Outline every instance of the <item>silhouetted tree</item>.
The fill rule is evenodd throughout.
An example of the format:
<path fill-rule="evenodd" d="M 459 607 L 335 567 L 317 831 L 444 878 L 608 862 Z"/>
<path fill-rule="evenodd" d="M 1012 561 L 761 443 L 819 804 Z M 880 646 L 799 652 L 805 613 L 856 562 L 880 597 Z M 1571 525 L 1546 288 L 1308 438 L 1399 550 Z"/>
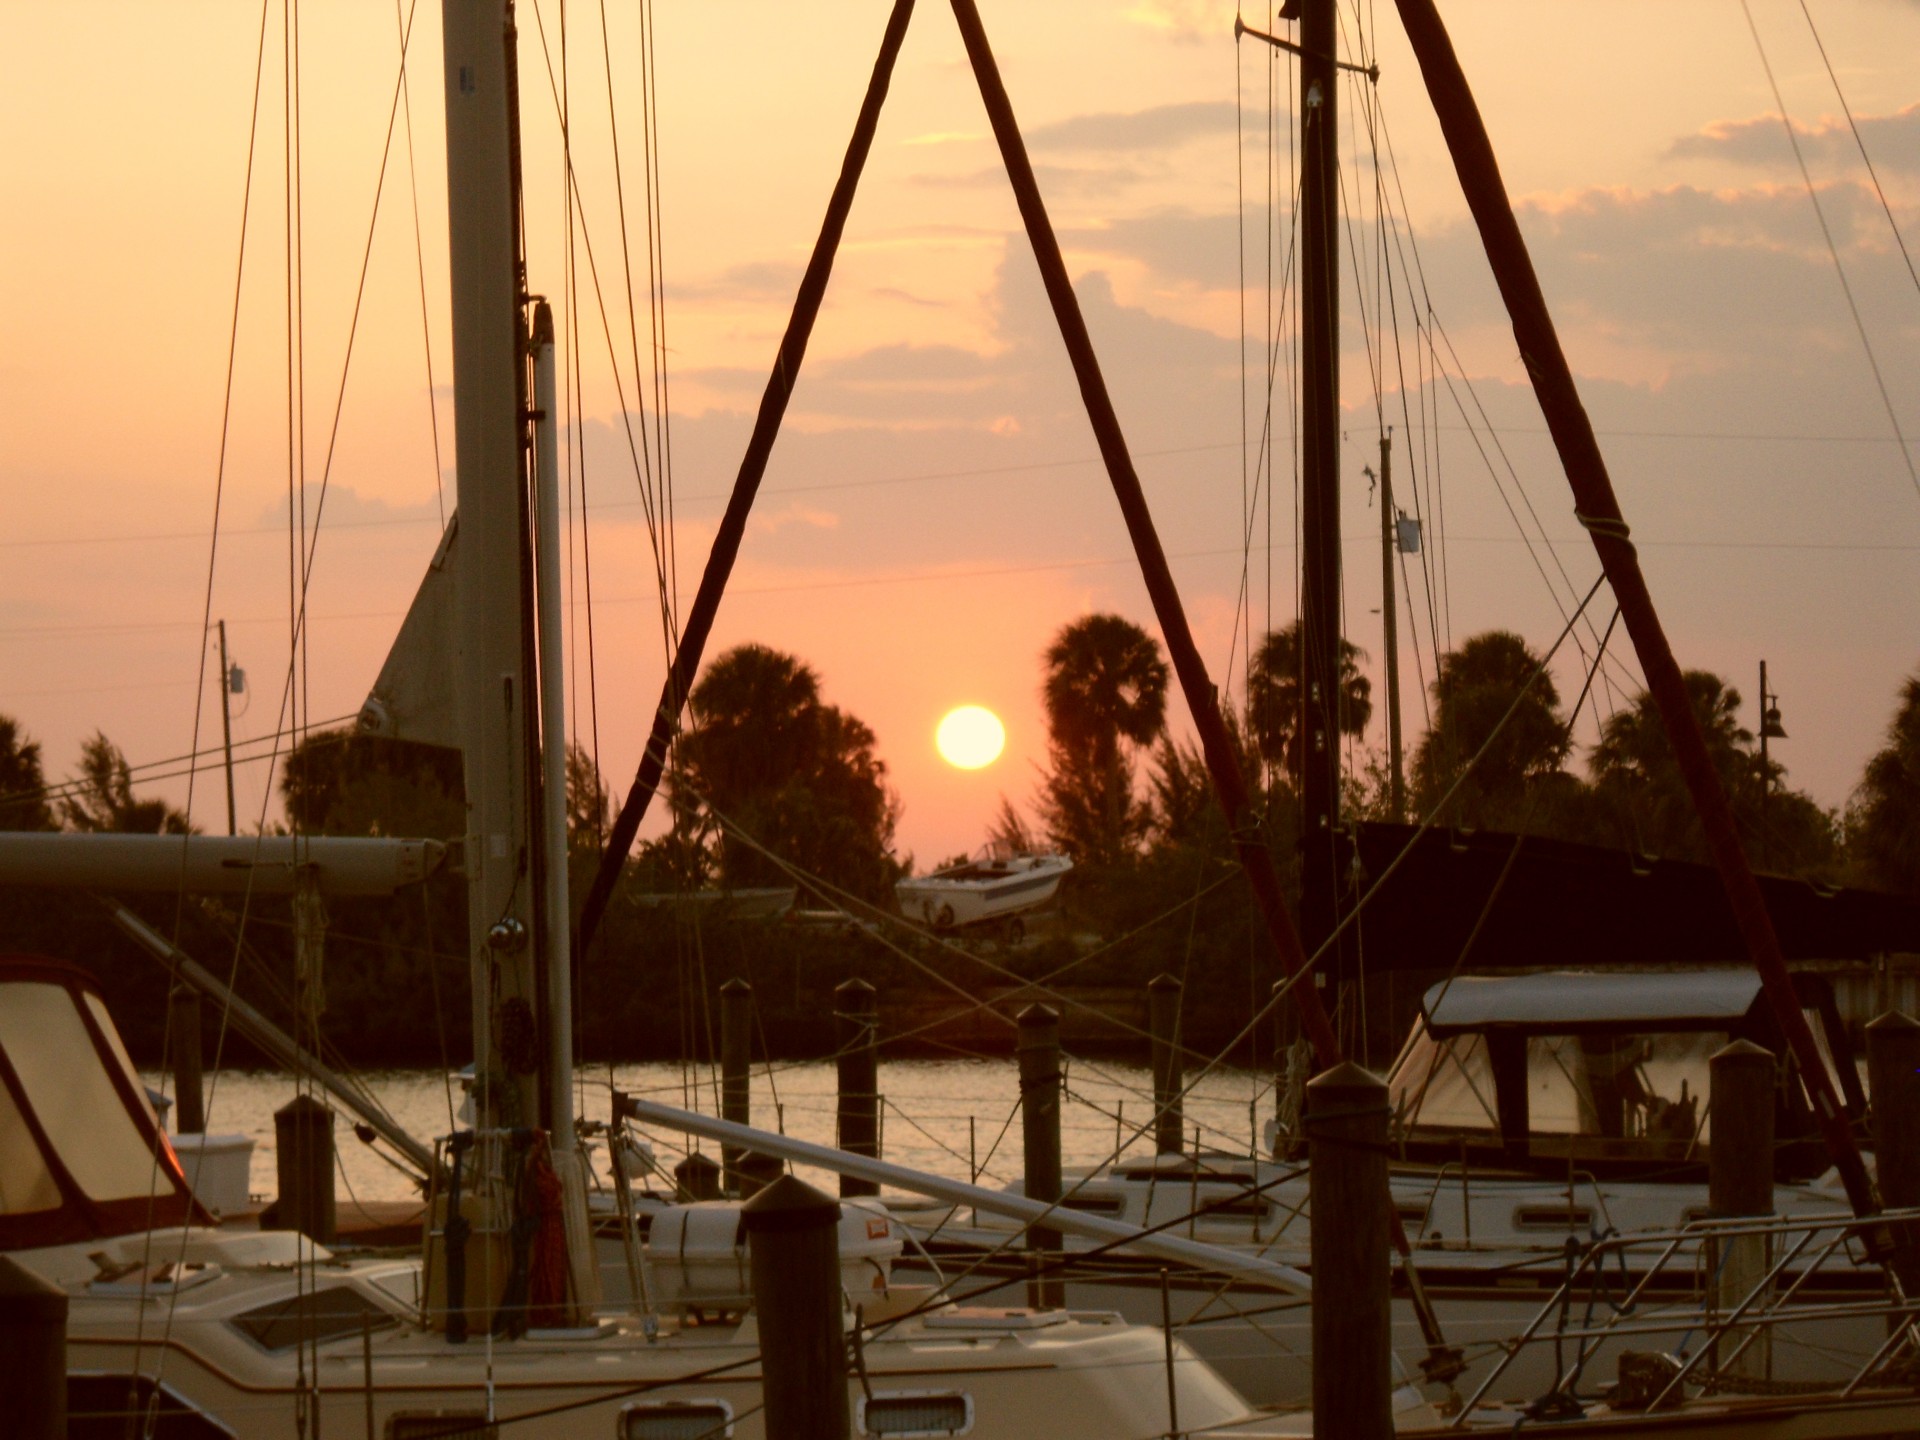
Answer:
<path fill-rule="evenodd" d="M 612 824 L 613 808 L 610 793 L 605 780 L 589 752 L 578 744 L 569 744 L 566 757 L 567 824 L 568 847 L 571 854 L 596 856 Z"/>
<path fill-rule="evenodd" d="M 1149 812 L 1134 793 L 1134 768 L 1127 747 L 1145 747 L 1160 733 L 1164 720 L 1169 671 L 1157 642 L 1133 622 L 1112 614 L 1093 614 L 1064 626 L 1046 652 L 1043 696 L 1048 716 L 1050 765 L 1043 782 L 1041 810 L 1050 838 L 1079 861 L 1114 864 L 1135 850 L 1148 829 Z"/>
<path fill-rule="evenodd" d="M 996 849 L 1018 854 L 1037 852 L 1039 845 L 1029 822 L 1006 796 L 1002 795 L 994 819 L 989 827 L 987 836 L 989 845 Z"/>
<path fill-rule="evenodd" d="M 159 834 L 185 834 L 191 829 L 186 816 L 162 800 L 138 800 L 132 793 L 130 766 L 119 748 L 98 730 L 82 747 L 80 771 L 72 782 L 73 789 L 60 803 L 67 825 L 76 831 Z"/>
<path fill-rule="evenodd" d="M 450 839 L 465 833 L 464 787 L 461 752 L 453 748 L 360 733 L 344 728 L 312 733 L 290 750 L 284 763 L 281 786 L 289 824 L 298 832 L 319 835 L 375 835 L 402 838 Z"/>
<path fill-rule="evenodd" d="M 1837 825 L 1834 818 L 1805 795 L 1778 784 L 1786 771 L 1775 762 L 1762 778 L 1753 734 L 1738 722 L 1741 694 L 1723 678 L 1704 671 L 1686 671 L 1682 678 L 1750 859 L 1758 868 L 1825 876 L 1836 862 Z M 1704 860 L 1707 854 L 1697 810 L 1674 759 L 1663 721 L 1650 693 L 1642 692 L 1629 708 L 1608 718 L 1589 760 L 1603 842 L 1671 857 Z"/>
<path fill-rule="evenodd" d="M 56 828 L 56 821 L 47 799 L 40 744 L 29 739 L 14 718 L 0 714 L 0 830 L 50 830 Z"/>
<path fill-rule="evenodd" d="M 876 736 L 862 721 L 821 700 L 816 672 L 794 657 L 754 643 L 727 651 L 708 668 L 690 695 L 693 722 L 678 741 L 675 789 L 682 848 L 692 842 L 696 818 L 718 833 L 718 874 L 729 887 L 788 883 L 789 876 L 765 851 L 810 874 L 869 899 L 882 899 L 900 869 L 891 852 L 899 805 L 886 783 L 886 765 L 875 755 Z"/>
<path fill-rule="evenodd" d="M 1253 735 L 1260 756 L 1270 765 L 1280 768 L 1296 788 L 1301 782 L 1304 752 L 1302 672 L 1300 622 L 1296 620 L 1266 635 L 1252 657 L 1248 680 L 1248 706 Z M 1340 642 L 1339 730 L 1343 735 L 1361 736 L 1371 718 L 1371 684 L 1358 668 L 1366 656 L 1364 651 L 1345 639 Z"/>
<path fill-rule="evenodd" d="M 1862 883 L 1897 893 L 1920 893 L 1920 673 L 1903 682 L 1898 709 L 1888 727 L 1886 744 L 1870 758 L 1849 806 L 1846 826 L 1849 858 Z"/>
<path fill-rule="evenodd" d="M 1411 787 L 1417 813 L 1427 815 L 1459 780 L 1461 786 L 1441 818 L 1442 823 L 1542 830 L 1541 799 L 1573 781 L 1561 770 L 1571 745 L 1557 690 L 1549 674 L 1535 675 L 1542 663 L 1517 634 L 1496 630 L 1473 636 L 1441 659 L 1430 689 L 1434 704 L 1431 727 L 1414 751 Z M 1487 753 L 1467 770 L 1484 745 Z"/>

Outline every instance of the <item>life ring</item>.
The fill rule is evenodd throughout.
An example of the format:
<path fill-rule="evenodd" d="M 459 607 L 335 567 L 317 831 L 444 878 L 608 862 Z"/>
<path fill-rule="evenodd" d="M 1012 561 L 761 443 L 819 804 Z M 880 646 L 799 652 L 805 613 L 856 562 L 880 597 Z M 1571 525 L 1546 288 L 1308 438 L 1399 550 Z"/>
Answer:
<path fill-rule="evenodd" d="M 955 916 L 951 904 L 943 903 L 939 907 L 933 917 L 936 928 L 947 929 L 953 927 Z"/>

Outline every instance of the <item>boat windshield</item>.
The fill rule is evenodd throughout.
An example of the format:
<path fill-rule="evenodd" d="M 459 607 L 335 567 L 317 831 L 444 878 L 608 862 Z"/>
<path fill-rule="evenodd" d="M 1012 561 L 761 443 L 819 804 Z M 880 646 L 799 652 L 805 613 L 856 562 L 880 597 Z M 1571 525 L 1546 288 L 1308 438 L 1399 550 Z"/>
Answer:
<path fill-rule="evenodd" d="M 1652 1035 L 1533 1035 L 1524 1037 L 1528 1130 L 1534 1135 L 1656 1141 L 1691 1146 L 1707 1138 L 1706 1095 L 1710 1056 L 1728 1041 L 1725 1032 L 1688 1032 Z M 1388 1080 L 1398 1126 L 1408 1137 L 1498 1137 L 1500 1129 L 1493 1060 L 1486 1034 L 1470 1032 L 1436 1040 L 1424 1025 L 1417 1027 Z"/>

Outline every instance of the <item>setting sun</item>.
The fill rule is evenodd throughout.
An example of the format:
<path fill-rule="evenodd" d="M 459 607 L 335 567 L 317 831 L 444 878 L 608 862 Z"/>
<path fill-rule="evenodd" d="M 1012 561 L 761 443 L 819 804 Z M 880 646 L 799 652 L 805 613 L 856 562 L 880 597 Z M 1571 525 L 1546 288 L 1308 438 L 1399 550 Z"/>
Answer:
<path fill-rule="evenodd" d="M 941 720 L 936 733 L 937 748 L 944 759 L 955 767 L 969 770 L 983 768 L 998 758 L 1005 745 L 1004 725 L 992 711 L 978 705 L 966 705 L 952 710 Z"/>

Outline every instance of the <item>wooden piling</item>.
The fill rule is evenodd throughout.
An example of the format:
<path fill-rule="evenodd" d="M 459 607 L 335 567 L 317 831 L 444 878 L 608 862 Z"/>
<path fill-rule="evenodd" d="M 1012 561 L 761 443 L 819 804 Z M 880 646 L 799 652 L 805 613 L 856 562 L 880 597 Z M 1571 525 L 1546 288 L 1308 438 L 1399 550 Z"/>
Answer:
<path fill-rule="evenodd" d="M 302 1094 L 274 1113 L 279 1194 L 275 1206 L 275 1228 L 301 1231 L 320 1244 L 332 1244 L 336 1234 L 333 1116 L 326 1106 L 311 1096 Z"/>
<path fill-rule="evenodd" d="M 839 1203 L 806 1183 L 786 1174 L 745 1204 L 742 1213 L 750 1251 L 750 1270 L 761 1357 L 765 1433 L 786 1440 L 848 1440 L 850 1422 L 838 1250 Z"/>
<path fill-rule="evenodd" d="M 1392 1403 L 1389 1203 L 1387 1147 L 1389 1110 L 1387 1086 L 1379 1077 L 1348 1061 L 1315 1076 L 1307 1085 L 1305 1127 L 1308 1139 L 1311 1224 L 1312 1306 L 1312 1400 L 1316 1440 L 1389 1440 L 1393 1433 Z"/>
<path fill-rule="evenodd" d="M 1025 1191 L 1028 1198 L 1049 1203 L 1058 1202 L 1062 1193 L 1061 1140 L 1062 1079 L 1058 1012 L 1045 1004 L 1032 1004 L 1019 1013 L 1017 1047 L 1023 1128 Z M 1057 1276 L 1041 1273 L 1028 1280 L 1028 1304 L 1037 1310 L 1064 1306 L 1064 1281 Z M 1029 1227 L 1026 1244 L 1043 1268 L 1058 1260 L 1063 1244 L 1059 1231 L 1043 1226 Z"/>
<path fill-rule="evenodd" d="M 201 999 L 197 991 L 180 986 L 173 989 L 169 998 L 169 1028 L 168 1045 L 173 1061 L 175 1131 L 180 1134 L 199 1134 L 205 1131 L 205 1112 L 203 1094 Z"/>
<path fill-rule="evenodd" d="M 1710 1058 L 1709 1206 L 1716 1218 L 1774 1214 L 1774 1139 L 1776 1060 L 1771 1051 L 1747 1041 L 1736 1039 Z M 1713 1309 L 1723 1315 L 1738 1307 L 1766 1277 L 1771 1247 L 1767 1236 L 1746 1236 L 1717 1241 L 1710 1254 Z M 1770 1374 L 1770 1336 L 1762 1327 L 1736 1359 L 1732 1354 L 1754 1327 L 1735 1327 L 1723 1333 L 1717 1345 L 1716 1367 L 1731 1375 L 1760 1379 Z"/>
<path fill-rule="evenodd" d="M 1900 1011 L 1887 1011 L 1865 1026 L 1877 1184 L 1883 1205 L 1890 1209 L 1920 1207 L 1920 1023 Z M 1896 1245 L 1911 1250 L 1920 1249 L 1920 1226 L 1900 1226 L 1892 1238 Z"/>
<path fill-rule="evenodd" d="M 736 976 L 720 986 L 721 1118 L 743 1125 L 750 1124 L 750 1065 L 751 1061 L 752 985 Z M 747 1195 L 749 1182 L 741 1168 L 745 1152 L 740 1146 L 722 1146 L 722 1158 L 725 1188 L 734 1194 Z"/>
<path fill-rule="evenodd" d="M 871 984 L 854 978 L 842 983 L 834 991 L 838 1041 L 837 1143 L 842 1150 L 879 1159 L 879 1101 L 877 1077 L 877 996 Z M 879 1187 L 876 1183 L 842 1174 L 838 1185 L 841 1197 L 878 1195 Z"/>
<path fill-rule="evenodd" d="M 5 1433 L 21 1440 L 67 1440 L 66 1369 L 66 1331 L 69 1301 L 66 1293 L 7 1256 L 0 1256 L 0 1357 L 0 1414 L 6 1417 Z"/>
<path fill-rule="evenodd" d="M 1169 974 L 1161 973 L 1148 984 L 1148 1010 L 1155 1111 L 1155 1141 L 1157 1154 L 1177 1154 L 1183 1151 L 1184 1129 L 1181 1094 L 1183 1077 L 1178 1038 L 1181 983 Z"/>
<path fill-rule="evenodd" d="M 1877 1177 L 1882 1203 L 1888 1208 L 1920 1207 L 1920 1022 L 1898 1011 L 1888 1011 L 1865 1026 Z"/>

